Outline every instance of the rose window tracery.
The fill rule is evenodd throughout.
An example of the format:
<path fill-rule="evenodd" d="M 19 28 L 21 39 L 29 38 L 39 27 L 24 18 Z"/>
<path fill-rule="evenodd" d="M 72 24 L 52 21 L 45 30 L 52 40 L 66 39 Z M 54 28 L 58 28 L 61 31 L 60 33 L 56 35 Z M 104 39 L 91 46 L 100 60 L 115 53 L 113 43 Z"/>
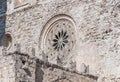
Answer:
<path fill-rule="evenodd" d="M 60 51 L 58 50 L 63 50 L 63 49 L 68 42 L 68 39 L 69 35 L 68 37 L 66 30 L 64 33 L 63 29 L 60 33 L 59 30 L 57 34 L 56 34 L 54 39 L 53 40 L 54 43 L 53 44 L 54 49 Z"/>
<path fill-rule="evenodd" d="M 41 40 L 42 40 L 41 43 L 41 48 L 48 57 L 48 61 L 52 63 L 53 62 L 54 64 L 57 59 L 59 59 L 63 63 L 64 59 L 66 63 L 67 60 L 69 59 L 67 59 L 70 54 L 72 54 L 71 52 L 73 51 L 76 41 L 75 32 L 76 34 L 75 29 L 74 21 L 69 17 L 65 16 L 63 16 L 59 17 L 59 16 L 57 17 L 52 19 L 46 24 L 44 34 L 43 32 L 43 36 Z"/>

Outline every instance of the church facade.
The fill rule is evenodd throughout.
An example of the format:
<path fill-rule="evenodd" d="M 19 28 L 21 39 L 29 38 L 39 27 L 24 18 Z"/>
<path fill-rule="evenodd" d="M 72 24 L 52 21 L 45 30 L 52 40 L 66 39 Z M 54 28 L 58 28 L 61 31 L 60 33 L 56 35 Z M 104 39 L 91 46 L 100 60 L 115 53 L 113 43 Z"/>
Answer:
<path fill-rule="evenodd" d="M 1 40 L 0 45 L 0 82 L 120 82 L 120 0 L 5 0 L 1 0 L 0 5 L 0 36 Z"/>

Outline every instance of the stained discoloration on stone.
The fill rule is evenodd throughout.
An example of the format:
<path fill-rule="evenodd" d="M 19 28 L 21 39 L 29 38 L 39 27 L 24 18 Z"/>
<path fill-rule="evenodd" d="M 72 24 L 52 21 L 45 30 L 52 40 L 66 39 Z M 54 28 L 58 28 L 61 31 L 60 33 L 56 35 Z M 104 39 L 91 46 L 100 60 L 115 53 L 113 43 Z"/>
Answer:
<path fill-rule="evenodd" d="M 119 82 L 120 74 L 120 61 L 119 63 L 120 57 L 120 19 L 120 1 L 118 0 L 29 0 L 27 5 L 22 5 L 23 1 L 18 8 L 15 8 L 14 0 L 9 0 L 7 7 L 8 7 L 6 20 L 5 22 L 6 28 L 6 32 L 10 32 L 12 34 L 12 46 L 9 50 L 3 46 L 0 47 L 0 51 L 1 57 L 4 61 L 9 60 L 14 60 L 15 64 L 11 65 L 10 62 L 2 62 L 2 59 L 0 65 L 1 77 L 0 81 L 3 82 L 11 81 L 13 82 L 22 80 L 36 82 L 42 81 L 47 82 L 63 81 L 68 82 L 72 81 L 75 82 L 84 81 L 93 82 L 93 79 L 91 81 L 90 77 L 95 76 L 94 78 L 98 77 L 98 82 Z M 53 45 L 52 41 L 55 37 L 57 33 L 62 32 L 60 28 L 67 29 L 67 36 L 68 34 L 67 40 L 65 39 L 68 43 L 66 45 L 63 49 L 66 49 L 64 53 L 56 51 L 51 52 L 49 49 L 53 49 Z M 48 32 L 43 30 L 47 29 L 45 27 L 51 19 L 55 19 L 56 16 L 62 17 L 63 15 L 71 18 L 74 22 L 75 26 L 71 25 L 74 23 L 65 23 L 68 25 L 63 26 L 62 22 L 59 20 L 55 27 L 54 23 L 50 23 L 50 25 L 58 29 L 52 29 Z M 19 74 L 14 77 L 9 78 L 9 74 L 3 78 L 3 74 L 9 71 L 4 70 L 8 68 L 14 68 L 15 70 L 10 69 L 14 74 Z M 14 52 L 18 52 L 13 54 L 18 54 L 23 53 L 20 55 L 15 57 L 15 59 L 11 59 L 7 54 L 11 55 Z M 41 49 L 42 42 L 44 35 L 46 36 L 45 38 L 44 47 L 46 44 L 46 48 Z M 34 59 L 28 57 L 34 57 L 41 61 L 40 64 L 36 63 Z M 72 44 L 74 45 L 76 41 L 73 51 L 71 48 Z M 68 29 L 69 24 L 73 29 Z M 57 27 L 58 22 L 60 27 Z M 59 42 L 61 44 L 61 38 Z M 31 63 L 32 60 L 35 63 Z M 8 66 L 4 65 L 8 63 Z M 82 73 L 82 76 L 78 75 Z M 7 77 L 9 79 L 3 79 Z M 69 52 L 69 54 L 65 53 Z M 94 80 L 96 82 L 97 79 Z M 41 76 L 41 78 L 38 77 Z"/>

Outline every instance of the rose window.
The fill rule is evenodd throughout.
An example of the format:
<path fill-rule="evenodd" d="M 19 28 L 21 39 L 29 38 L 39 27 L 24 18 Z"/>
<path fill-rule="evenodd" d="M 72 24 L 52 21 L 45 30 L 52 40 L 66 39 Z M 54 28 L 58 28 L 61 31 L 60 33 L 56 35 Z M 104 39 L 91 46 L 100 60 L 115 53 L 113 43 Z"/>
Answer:
<path fill-rule="evenodd" d="M 45 25 L 43 34 L 41 35 L 43 35 L 41 39 L 41 50 L 45 52 L 44 53 L 48 56 L 48 61 L 52 63 L 57 63 L 55 62 L 58 57 L 61 61 L 62 59 L 62 62 L 65 62 L 69 60 L 68 56 L 70 56 L 74 54 L 74 52 L 73 52 L 75 48 L 76 39 L 75 32 L 76 34 L 74 22 L 70 17 L 66 16 L 59 16 L 57 17 L 52 19 Z"/>
<path fill-rule="evenodd" d="M 53 43 L 54 41 L 53 45 L 54 49 L 60 51 L 58 50 L 63 50 L 63 49 L 68 42 L 68 36 L 66 30 L 64 33 L 63 29 L 60 33 L 59 31 L 55 36 L 55 39 L 53 39 Z"/>

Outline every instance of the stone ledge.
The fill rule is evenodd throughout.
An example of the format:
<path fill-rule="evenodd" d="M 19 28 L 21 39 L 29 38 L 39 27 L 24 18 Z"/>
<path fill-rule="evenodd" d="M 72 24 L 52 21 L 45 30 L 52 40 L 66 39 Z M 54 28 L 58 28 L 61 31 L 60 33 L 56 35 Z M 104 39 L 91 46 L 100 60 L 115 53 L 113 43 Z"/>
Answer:
<path fill-rule="evenodd" d="M 35 57 L 31 57 L 27 54 L 16 51 L 12 53 L 10 53 L 4 56 L 7 56 L 15 54 L 23 56 L 26 56 L 31 59 L 36 61 L 36 64 L 38 61 L 38 63 L 46 68 L 50 68 L 50 66 L 53 70 L 54 68 L 59 69 L 70 73 L 75 74 L 82 76 L 84 76 L 97 81 L 98 77 L 93 75 L 87 74 L 81 74 L 76 71 L 73 71 L 68 68 L 62 67 L 58 65 L 49 63 L 49 62 L 42 60 L 39 59 Z"/>

